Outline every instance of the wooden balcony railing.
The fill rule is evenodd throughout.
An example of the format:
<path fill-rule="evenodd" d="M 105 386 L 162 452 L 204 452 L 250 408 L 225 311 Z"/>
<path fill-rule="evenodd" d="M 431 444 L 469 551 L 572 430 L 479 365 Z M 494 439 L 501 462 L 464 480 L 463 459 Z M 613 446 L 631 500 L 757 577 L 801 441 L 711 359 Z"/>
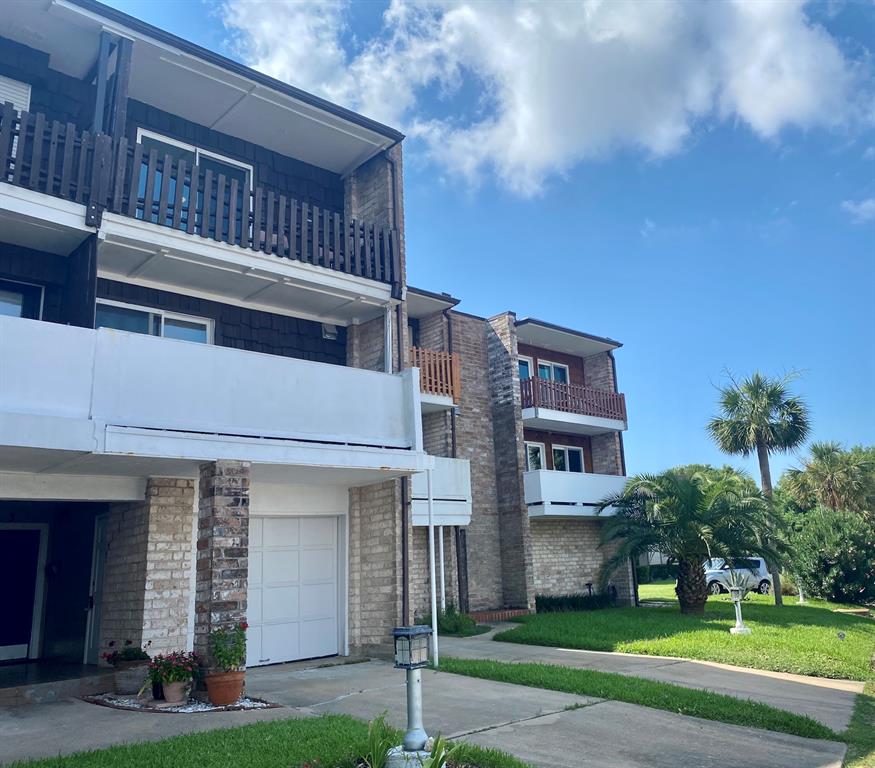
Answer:
<path fill-rule="evenodd" d="M 578 385 L 562 383 L 538 378 L 530 378 L 520 380 L 522 408 L 538 407 L 582 415 L 627 421 L 625 399 L 623 394 Z"/>
<path fill-rule="evenodd" d="M 298 200 L 260 185 L 250 190 L 248 179 L 244 182 L 179 158 L 144 150 L 140 144 L 130 145 L 125 137 L 114 143 L 108 135 L 78 132 L 72 123 L 49 122 L 43 114 L 17 113 L 12 104 L 6 103 L 0 112 L 0 180 L 86 205 L 86 224 L 98 226 L 104 210 L 231 245 L 390 284 L 396 297 L 400 297 L 400 268 L 397 235 L 391 230 Z"/>
<path fill-rule="evenodd" d="M 420 368 L 420 386 L 422 393 L 450 397 L 454 403 L 459 404 L 461 392 L 461 362 L 458 354 L 435 350 L 411 347 L 411 366 Z"/>

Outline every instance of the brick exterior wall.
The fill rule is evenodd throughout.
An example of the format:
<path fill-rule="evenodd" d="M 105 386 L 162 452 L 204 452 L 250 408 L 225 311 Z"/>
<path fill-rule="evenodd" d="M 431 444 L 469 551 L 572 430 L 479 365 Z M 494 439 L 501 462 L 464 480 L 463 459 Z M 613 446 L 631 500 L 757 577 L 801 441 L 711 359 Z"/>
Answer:
<path fill-rule="evenodd" d="M 128 640 L 141 645 L 151 641 L 151 653 L 186 649 L 187 644 L 190 595 L 191 547 L 192 518 L 194 513 L 194 484 L 192 480 L 153 477 L 148 480 L 143 502 L 110 504 L 107 522 L 107 552 L 104 570 L 104 584 L 101 611 L 100 644 L 104 650 L 113 639 L 117 644 Z"/>
<path fill-rule="evenodd" d="M 534 591 L 531 544 L 528 513 L 524 503 L 522 474 L 525 467 L 524 447 L 519 378 L 517 363 L 517 342 L 514 313 L 505 313 L 490 319 L 487 340 L 488 367 L 492 398 L 493 438 L 495 450 L 495 474 L 499 492 L 499 505 L 502 589 L 505 607 L 533 607 Z"/>
<path fill-rule="evenodd" d="M 607 551 L 599 548 L 601 521 L 594 519 L 534 519 L 531 524 L 535 594 L 558 595 L 588 592 L 586 584 L 591 582 L 594 591 L 598 591 L 603 564 L 607 556 Z M 631 604 L 633 596 L 630 567 L 621 567 L 609 580 L 617 589 L 619 602 Z"/>
<path fill-rule="evenodd" d="M 350 489 L 350 499 L 348 523 L 349 539 L 349 641 L 352 648 L 362 652 L 389 653 L 392 645 L 392 628 L 401 624 L 402 569 L 400 511 L 400 482 L 392 480 L 380 484 Z"/>
<path fill-rule="evenodd" d="M 423 526 L 413 527 L 410 568 L 411 609 L 416 619 L 431 613 L 430 598 L 430 574 L 428 550 L 428 528 Z M 455 541 L 452 527 L 447 526 L 443 527 L 444 546 L 444 570 L 446 599 L 447 603 L 459 608 L 458 582 L 456 564 Z M 435 526 L 435 555 L 436 589 L 438 610 L 440 610 L 440 528 Z"/>
<path fill-rule="evenodd" d="M 224 460 L 201 465 L 199 485 L 194 650 L 205 659 L 209 659 L 209 634 L 214 629 L 230 627 L 246 619 L 248 578 L 248 551 L 250 463 Z"/>

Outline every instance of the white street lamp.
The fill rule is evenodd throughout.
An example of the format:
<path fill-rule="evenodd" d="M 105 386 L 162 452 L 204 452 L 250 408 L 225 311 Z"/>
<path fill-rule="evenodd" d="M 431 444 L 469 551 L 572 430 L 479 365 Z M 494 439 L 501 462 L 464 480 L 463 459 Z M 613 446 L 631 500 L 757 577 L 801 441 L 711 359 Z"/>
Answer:
<path fill-rule="evenodd" d="M 732 585 L 729 589 L 731 597 L 735 607 L 736 623 L 734 627 L 730 628 L 730 633 L 746 635 L 751 634 L 751 629 L 745 626 L 742 618 L 741 607 L 741 601 L 743 596 L 744 590 L 741 586 L 736 585 Z"/>
<path fill-rule="evenodd" d="M 427 626 L 418 625 L 406 627 L 396 627 L 393 631 L 395 647 L 395 667 L 407 670 L 407 728 L 402 745 L 392 748 L 387 755 L 386 768 L 419 768 L 429 755 L 425 748 L 428 736 L 424 729 L 422 719 L 422 701 L 421 668 L 428 666 L 429 642 L 433 630 Z"/>

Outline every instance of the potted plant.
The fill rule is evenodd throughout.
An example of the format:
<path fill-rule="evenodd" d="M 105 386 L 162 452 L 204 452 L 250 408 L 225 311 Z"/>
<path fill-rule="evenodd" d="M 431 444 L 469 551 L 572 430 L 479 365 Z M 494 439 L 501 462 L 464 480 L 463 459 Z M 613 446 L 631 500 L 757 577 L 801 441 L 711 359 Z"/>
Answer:
<path fill-rule="evenodd" d="M 153 682 L 158 679 L 161 681 L 164 697 L 167 704 L 184 704 L 188 698 L 188 688 L 197 671 L 199 662 L 197 655 L 192 652 L 174 652 L 167 654 L 157 655 L 150 661 L 150 676 Z"/>
<path fill-rule="evenodd" d="M 145 648 L 134 645 L 132 640 L 125 640 L 122 648 L 117 649 L 115 641 L 109 641 L 108 646 L 111 650 L 102 654 L 102 658 L 114 668 L 116 692 L 124 695 L 137 694 L 141 689 L 144 681 L 148 675 L 150 658 Z M 148 642 L 146 648 L 150 647 Z"/>
<path fill-rule="evenodd" d="M 241 697 L 245 680 L 246 634 L 249 625 L 244 621 L 231 628 L 215 629 L 210 635 L 210 644 L 212 671 L 206 675 L 205 681 L 210 701 L 217 706 L 226 706 L 234 703 Z"/>

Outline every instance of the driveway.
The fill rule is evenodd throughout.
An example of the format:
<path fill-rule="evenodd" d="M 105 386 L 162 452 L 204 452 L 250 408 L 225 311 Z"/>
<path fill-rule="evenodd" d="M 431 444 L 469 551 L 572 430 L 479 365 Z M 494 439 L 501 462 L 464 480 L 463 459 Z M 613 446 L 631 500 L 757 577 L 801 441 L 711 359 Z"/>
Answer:
<path fill-rule="evenodd" d="M 428 671 L 423 674 L 425 727 L 430 731 L 505 750 L 538 768 L 662 768 L 710 766 L 756 768 L 840 768 L 845 745 L 732 726 L 614 702 Z M 393 724 L 403 728 L 406 716 L 404 674 L 385 662 L 370 662 L 306 669 L 293 664 L 253 669 L 247 673 L 247 693 L 282 704 L 288 708 L 263 711 L 190 715 L 148 714 L 108 709 L 73 700 L 51 704 L 0 709 L 0 761 L 61 754 L 119 743 L 160 738 L 171 733 L 230 726 L 262 720 L 335 712 L 369 720 L 385 711 Z"/>
<path fill-rule="evenodd" d="M 864 683 L 755 670 L 710 662 L 692 661 L 668 657 L 551 648 L 493 641 L 493 634 L 516 625 L 506 624 L 494 628 L 492 632 L 470 638 L 440 638 L 441 655 L 463 658 L 493 659 L 499 661 L 545 663 L 575 668 L 593 669 L 672 683 L 686 687 L 702 689 L 760 702 L 818 720 L 838 733 L 845 730 L 850 722 L 857 694 L 863 691 Z"/>

